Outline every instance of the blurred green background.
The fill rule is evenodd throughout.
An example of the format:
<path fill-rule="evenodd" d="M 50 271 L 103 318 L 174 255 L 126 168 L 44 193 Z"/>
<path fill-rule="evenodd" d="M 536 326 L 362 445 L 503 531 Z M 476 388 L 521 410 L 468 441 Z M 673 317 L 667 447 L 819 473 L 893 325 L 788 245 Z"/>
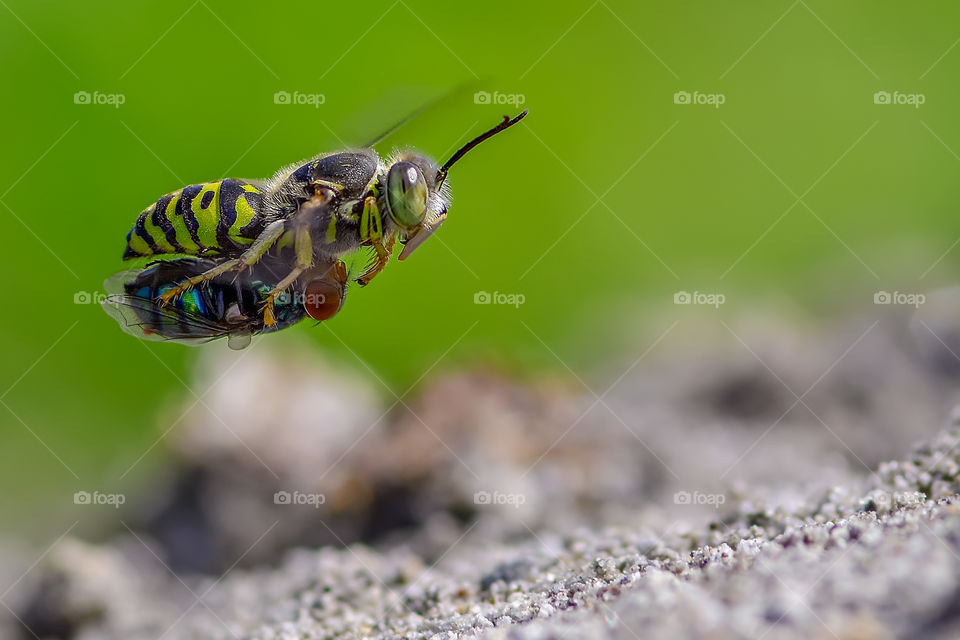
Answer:
<path fill-rule="evenodd" d="M 255 342 L 255 348 L 312 342 L 349 368 L 368 367 L 399 393 L 440 359 L 439 370 L 477 361 L 529 371 L 564 368 L 550 350 L 578 372 L 595 370 L 653 321 L 663 330 L 662 308 L 680 318 L 688 309 L 671 305 L 675 291 L 723 292 L 728 301 L 720 313 L 745 313 L 766 298 L 787 301 L 798 314 L 829 315 L 870 304 L 876 290 L 922 291 L 951 281 L 957 264 L 960 82 L 960 7 L 956 3 L 846 2 L 488 2 L 468 4 L 413 0 L 360 3 L 278 3 L 197 1 L 62 3 L 4 0 L 0 5 L 0 115 L 5 153 L 0 158 L 0 212 L 5 226 L 4 269 L 11 283 L 0 322 L 3 365 L 0 383 L 0 487 L 8 526 L 21 526 L 68 511 L 75 488 L 117 489 L 117 477 L 157 441 L 163 408 L 191 396 L 185 387 L 199 351 L 176 345 L 143 344 L 124 334 L 96 304 L 83 304 L 121 264 L 124 236 L 144 206 L 182 185 L 226 176 L 263 178 L 287 163 L 368 139 L 436 96 L 454 93 L 388 139 L 441 157 L 518 107 L 475 102 L 475 90 L 518 103 L 532 112 L 522 125 L 475 150 L 452 173 L 455 203 L 444 229 L 405 263 L 393 262 L 367 290 L 352 290 L 343 313 L 323 327 L 302 326 Z M 478 291 L 523 294 L 522 307 L 473 304 Z M 74 103 L 76 92 L 123 95 L 123 105 Z M 274 103 L 279 91 L 324 96 L 321 105 Z M 922 95 L 923 105 L 875 103 L 874 93 Z M 721 105 L 676 103 L 675 94 L 680 92 Z M 150 449 L 142 473 L 163 454 L 160 446 Z"/>

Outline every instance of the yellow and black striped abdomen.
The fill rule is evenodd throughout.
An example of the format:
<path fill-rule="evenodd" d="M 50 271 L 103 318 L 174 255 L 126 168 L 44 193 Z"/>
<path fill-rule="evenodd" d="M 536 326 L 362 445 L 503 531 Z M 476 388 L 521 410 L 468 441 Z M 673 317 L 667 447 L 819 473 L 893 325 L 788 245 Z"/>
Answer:
<path fill-rule="evenodd" d="M 170 254 L 203 255 L 218 254 L 232 255 L 241 253 L 263 231 L 262 195 L 257 186 L 240 180 L 225 179 L 220 181 L 189 186 L 164 196 L 140 214 L 135 225 L 128 234 L 124 259 L 155 255 Z"/>

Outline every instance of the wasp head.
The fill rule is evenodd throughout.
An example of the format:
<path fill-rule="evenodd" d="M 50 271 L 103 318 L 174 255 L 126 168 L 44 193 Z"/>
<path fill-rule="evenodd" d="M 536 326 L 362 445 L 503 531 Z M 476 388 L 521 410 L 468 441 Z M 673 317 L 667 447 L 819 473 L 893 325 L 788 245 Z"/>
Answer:
<path fill-rule="evenodd" d="M 395 157 L 387 172 L 385 194 L 386 208 L 391 218 L 401 229 L 406 239 L 405 246 L 399 257 L 402 261 L 436 231 L 445 220 L 450 202 L 450 192 L 446 179 L 450 167 L 479 143 L 519 122 L 528 112 L 524 111 L 513 119 L 506 116 L 500 124 L 470 141 L 455 153 L 447 162 L 440 166 L 430 158 L 413 151 L 401 152 Z"/>
<path fill-rule="evenodd" d="M 438 182 L 436 178 L 440 167 L 433 160 L 414 151 L 405 151 L 396 155 L 389 167 L 385 181 L 384 198 L 388 214 L 407 240 L 399 259 L 404 259 L 444 222 L 450 202 L 449 186 Z"/>

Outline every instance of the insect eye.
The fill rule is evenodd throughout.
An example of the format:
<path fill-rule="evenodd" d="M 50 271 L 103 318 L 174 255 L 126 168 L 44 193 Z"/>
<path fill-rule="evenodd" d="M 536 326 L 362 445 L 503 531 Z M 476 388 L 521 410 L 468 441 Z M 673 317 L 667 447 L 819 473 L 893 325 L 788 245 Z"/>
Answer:
<path fill-rule="evenodd" d="M 426 181 L 419 167 L 411 162 L 396 162 L 390 169 L 387 178 L 386 201 L 387 207 L 392 218 L 398 225 L 408 228 L 415 227 L 421 224 L 426 214 L 428 194 L 428 189 Z"/>
<path fill-rule="evenodd" d="M 343 301 L 343 289 L 321 278 L 317 278 L 308 283 L 303 292 L 303 306 L 308 316 L 317 321 L 326 320 L 334 316 L 341 308 Z"/>

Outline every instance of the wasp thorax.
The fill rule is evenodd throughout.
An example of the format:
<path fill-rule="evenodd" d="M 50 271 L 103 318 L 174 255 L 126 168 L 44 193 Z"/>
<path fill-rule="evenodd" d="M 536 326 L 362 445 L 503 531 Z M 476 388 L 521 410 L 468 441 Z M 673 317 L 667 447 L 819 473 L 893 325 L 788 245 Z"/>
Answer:
<path fill-rule="evenodd" d="M 415 163 L 400 161 L 392 165 L 387 176 L 386 203 L 390 216 L 398 225 L 408 228 L 416 227 L 422 223 L 426 215 L 429 192 L 427 183 L 421 170 Z"/>

